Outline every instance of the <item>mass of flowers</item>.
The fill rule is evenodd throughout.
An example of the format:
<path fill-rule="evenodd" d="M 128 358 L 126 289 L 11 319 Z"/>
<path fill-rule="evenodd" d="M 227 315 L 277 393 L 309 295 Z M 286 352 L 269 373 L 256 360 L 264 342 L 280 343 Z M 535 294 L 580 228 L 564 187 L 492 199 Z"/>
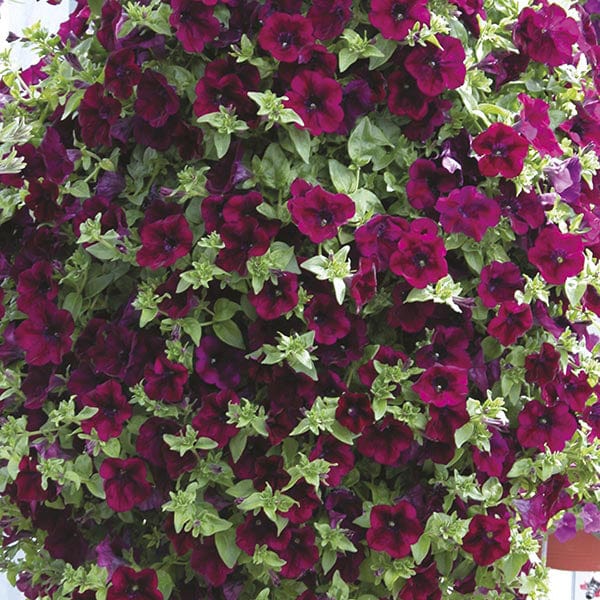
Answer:
<path fill-rule="evenodd" d="M 565 540 L 578 529 L 600 533 L 600 1 L 542 0 L 81 0 L 56 35 L 34 25 L 20 40 L 39 54 L 39 63 L 17 73 L 3 56 L 0 78 L 0 566 L 29 600 L 378 600 L 541 599 L 547 590 L 542 541 L 550 529 Z"/>

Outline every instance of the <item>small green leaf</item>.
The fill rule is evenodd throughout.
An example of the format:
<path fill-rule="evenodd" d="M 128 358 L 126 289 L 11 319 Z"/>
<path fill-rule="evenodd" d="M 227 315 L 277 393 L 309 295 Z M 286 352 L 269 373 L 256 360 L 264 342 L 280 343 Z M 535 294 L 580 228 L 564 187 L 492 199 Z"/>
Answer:
<path fill-rule="evenodd" d="M 242 334 L 236 323 L 232 321 L 216 322 L 212 326 L 214 332 L 217 337 L 226 344 L 239 349 L 244 350 L 245 346 Z"/>
<path fill-rule="evenodd" d="M 470 440 L 474 432 L 474 424 L 471 422 L 467 422 L 467 423 L 455 431 L 455 439 L 456 447 L 459 448 L 463 446 L 468 440 Z"/>
<path fill-rule="evenodd" d="M 218 159 L 223 158 L 227 152 L 230 146 L 231 138 L 230 134 L 223 133 L 216 131 L 213 134 L 213 141 Z"/>
<path fill-rule="evenodd" d="M 294 127 L 289 127 L 287 130 L 291 140 L 298 154 L 303 161 L 308 164 L 310 162 L 311 148 L 311 138 L 310 134 L 307 130 Z"/>
<path fill-rule="evenodd" d="M 239 304 L 225 298 L 220 298 L 215 302 L 214 309 L 214 321 L 226 321 L 231 319 L 236 313 L 240 308 Z"/>
<path fill-rule="evenodd" d="M 229 442 L 229 447 L 233 462 L 237 463 L 243 452 L 245 448 L 247 441 L 248 435 L 246 431 L 242 430 L 237 433 Z"/>
<path fill-rule="evenodd" d="M 328 162 L 329 171 L 332 182 L 337 192 L 345 194 L 350 194 L 356 190 L 356 176 L 354 172 L 338 161 L 334 159 L 330 159 Z"/>
<path fill-rule="evenodd" d="M 420 540 L 411 546 L 411 552 L 416 564 L 420 564 L 425 558 L 429 552 L 431 544 L 431 538 L 427 535 L 421 535 Z"/>
<path fill-rule="evenodd" d="M 202 323 L 191 317 L 187 317 L 181 320 L 181 326 L 184 332 L 188 334 L 192 340 L 195 346 L 198 346 L 200 342 L 202 334 Z"/>
<path fill-rule="evenodd" d="M 236 544 L 236 535 L 234 527 L 227 530 L 218 532 L 215 535 L 215 543 L 219 556 L 228 568 L 233 569 L 241 552 L 241 549 Z"/>

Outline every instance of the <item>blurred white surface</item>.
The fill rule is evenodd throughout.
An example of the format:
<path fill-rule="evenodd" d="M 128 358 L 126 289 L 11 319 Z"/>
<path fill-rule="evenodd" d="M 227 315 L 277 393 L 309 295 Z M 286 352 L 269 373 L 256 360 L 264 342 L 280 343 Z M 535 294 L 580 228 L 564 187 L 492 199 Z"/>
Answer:
<path fill-rule="evenodd" d="M 10 585 L 3 574 L 0 574 L 0 598 L 3 600 L 21 600 L 25 597 L 21 593 Z"/>

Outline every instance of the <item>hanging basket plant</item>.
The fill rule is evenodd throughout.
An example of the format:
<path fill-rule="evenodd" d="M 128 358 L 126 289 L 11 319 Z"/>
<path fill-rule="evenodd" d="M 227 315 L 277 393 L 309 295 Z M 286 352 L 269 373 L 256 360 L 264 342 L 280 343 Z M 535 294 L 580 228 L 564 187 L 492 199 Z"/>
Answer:
<path fill-rule="evenodd" d="M 39 63 L 18 73 L 3 65 L 0 96 L 0 515 L 3 531 L 0 565 L 30 600 L 405 600 L 542 598 L 547 590 L 540 542 L 567 510 L 576 519 L 597 512 L 600 458 L 599 343 L 600 289 L 600 105 L 597 86 L 599 5 L 521 1 L 321 0 L 81 1 L 56 35 L 32 26 L 21 40 L 39 53 Z M 600 531 L 597 517 L 586 525 L 591 533 Z"/>

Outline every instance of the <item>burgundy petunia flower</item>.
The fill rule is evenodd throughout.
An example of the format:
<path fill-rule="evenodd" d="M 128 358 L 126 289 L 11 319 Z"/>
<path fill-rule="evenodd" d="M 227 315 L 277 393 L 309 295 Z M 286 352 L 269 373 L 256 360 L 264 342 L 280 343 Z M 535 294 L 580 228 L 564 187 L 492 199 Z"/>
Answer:
<path fill-rule="evenodd" d="M 439 585 L 440 575 L 434 562 L 429 565 L 425 567 L 422 565 L 417 568 L 416 574 L 410 577 L 401 590 L 398 596 L 399 600 L 441 600 L 442 594 Z"/>
<path fill-rule="evenodd" d="M 560 355 L 551 344 L 544 342 L 539 353 L 528 354 L 525 359 L 525 379 L 528 383 L 532 383 L 543 386 L 554 381 L 558 374 L 559 370 Z"/>
<path fill-rule="evenodd" d="M 53 277 L 54 271 L 51 263 L 44 261 L 38 261 L 28 269 L 21 272 L 18 277 L 17 286 L 18 297 L 17 298 L 17 307 L 23 312 L 28 313 L 38 305 L 41 299 L 52 300 L 58 295 L 58 283 Z"/>
<path fill-rule="evenodd" d="M 149 497 L 152 491 L 152 487 L 146 478 L 147 474 L 145 462 L 138 458 L 121 459 L 115 458 L 106 458 L 102 463 L 99 470 L 100 475 L 103 480 L 103 486 L 106 496 L 106 502 L 111 509 L 117 512 L 125 512 L 131 510 Z"/>
<path fill-rule="evenodd" d="M 344 112 L 342 108 L 343 91 L 341 85 L 334 79 L 327 77 L 316 71 L 305 70 L 293 78 L 290 85 L 290 90 L 286 92 L 286 98 L 285 105 L 295 111 L 301 118 L 303 122 L 303 128 L 307 129 L 313 137 L 324 133 L 334 133 L 344 120 Z"/>
<path fill-rule="evenodd" d="M 389 266 L 389 261 L 391 256 L 397 248 L 398 242 L 404 234 L 408 232 L 409 226 L 406 220 L 402 217 L 380 214 L 376 214 L 365 223 L 355 230 L 355 241 L 358 251 L 362 257 L 368 258 L 374 260 L 378 272 L 385 271 Z"/>
<path fill-rule="evenodd" d="M 563 131 L 578 145 L 582 147 L 591 144 L 600 145 L 600 102 L 596 101 L 592 101 L 584 104 L 576 103 L 577 115 L 563 122 L 558 128 Z"/>
<path fill-rule="evenodd" d="M 237 527 L 236 532 L 236 545 L 250 556 L 253 556 L 256 546 L 266 545 L 270 550 L 281 551 L 289 544 L 291 536 L 291 529 L 285 528 L 278 537 L 277 530 L 273 522 L 268 519 L 261 513 L 258 515 L 247 514 L 244 522 Z"/>
<path fill-rule="evenodd" d="M 44 177 L 56 184 L 61 184 L 65 182 L 69 175 L 73 172 L 74 164 L 67 154 L 67 150 L 61 140 L 59 132 L 54 127 L 48 127 L 40 144 L 39 149 L 45 168 Z"/>
<path fill-rule="evenodd" d="M 217 266 L 226 271 L 236 271 L 242 275 L 248 273 L 246 264 L 249 258 L 265 254 L 270 247 L 271 237 L 269 229 L 259 220 L 252 218 L 243 219 L 225 223 L 220 230 L 221 239 L 225 247 L 220 250 L 216 262 Z"/>
<path fill-rule="evenodd" d="M 228 575 L 233 572 L 233 569 L 228 567 L 221 559 L 214 540 L 214 536 L 203 537 L 201 543 L 196 539 L 192 548 L 192 552 L 189 565 L 192 569 L 204 577 L 208 584 L 214 587 L 219 588 L 224 585 Z"/>
<path fill-rule="evenodd" d="M 134 106 L 136 114 L 144 121 L 152 127 L 157 128 L 166 124 L 170 116 L 175 114 L 179 111 L 180 101 L 174 89 L 168 82 L 164 75 L 150 69 L 146 69 L 142 74 L 137 87 L 137 96 Z"/>
<path fill-rule="evenodd" d="M 341 35 L 346 25 L 352 19 L 352 0 L 313 0 L 308 11 L 307 16 L 312 24 L 313 28 L 314 37 L 322 41 L 326 41 Z"/>
<path fill-rule="evenodd" d="M 333 296 L 326 294 L 315 294 L 304 309 L 304 316 L 309 330 L 315 331 L 315 341 L 320 344 L 324 344 L 329 345 L 344 337 L 350 332 L 351 324 L 344 307 L 339 305 Z"/>
<path fill-rule="evenodd" d="M 531 308 L 528 304 L 519 304 L 513 301 L 509 301 L 502 304 L 501 305 L 497 315 L 489 322 L 487 329 L 488 334 L 496 338 L 505 346 L 509 346 L 515 343 L 517 339 L 530 329 L 533 324 L 533 316 Z"/>
<path fill-rule="evenodd" d="M 25 353 L 26 362 L 35 366 L 45 365 L 49 363 L 59 365 L 62 361 L 63 357 L 71 348 L 72 342 L 71 337 L 74 330 L 74 323 L 70 312 L 58 308 L 52 303 L 48 301 L 43 301 L 32 307 L 27 319 L 21 322 L 15 331 L 15 340 L 17 344 Z"/>
<path fill-rule="evenodd" d="M 201 340 L 200 345 L 196 348 L 195 355 L 195 371 L 204 382 L 215 385 L 220 389 L 232 389 L 238 386 L 241 380 L 241 371 L 243 367 L 243 353 L 225 344 L 214 336 L 206 335 Z"/>
<path fill-rule="evenodd" d="M 115 124 L 119 118 L 121 110 L 121 105 L 119 101 L 113 98 L 104 95 L 104 87 L 100 84 L 96 83 L 89 87 L 86 91 L 79 105 L 78 112 L 78 117 L 82 139 L 85 144 L 92 147 L 101 146 L 111 146 L 111 126 Z"/>
<path fill-rule="evenodd" d="M 463 539 L 462 546 L 465 551 L 472 554 L 474 562 L 480 566 L 486 566 L 490 565 L 500 558 L 506 555 L 510 550 L 510 528 L 507 522 L 503 519 L 488 515 L 478 514 L 470 520 L 468 532 Z"/>
<path fill-rule="evenodd" d="M 426 118 L 430 109 L 430 103 L 432 99 L 429 95 L 423 93 L 417 85 L 415 78 L 402 68 L 391 73 L 387 80 L 388 90 L 387 105 L 391 113 L 395 115 L 408 117 L 417 121 Z"/>
<path fill-rule="evenodd" d="M 354 466 L 355 460 L 352 446 L 341 442 L 331 435 L 327 434 L 318 436 L 316 444 L 309 456 L 310 461 L 320 458 L 332 463 L 325 479 L 326 484 L 331 487 L 335 487 L 340 485 L 344 476 L 350 472 Z"/>
<path fill-rule="evenodd" d="M 543 452 L 546 444 L 552 452 L 561 451 L 565 446 L 566 442 L 570 440 L 577 429 L 577 422 L 566 403 L 558 402 L 549 407 L 533 399 L 527 403 L 519 414 L 518 420 L 517 439 L 524 448 L 536 448 Z"/>
<path fill-rule="evenodd" d="M 530 7 L 524 8 L 519 15 L 517 23 L 513 31 L 513 40 L 516 46 L 520 51 L 531 59 L 553 67 L 572 62 L 572 47 L 579 37 L 579 28 L 575 20 L 567 16 L 565 10 L 557 4 L 551 3 L 542 6 L 537 11 Z"/>
<path fill-rule="evenodd" d="M 184 215 L 174 214 L 163 219 L 144 225 L 140 228 L 140 236 L 142 245 L 136 256 L 137 261 L 140 266 L 156 269 L 172 265 L 180 258 L 188 254 L 192 247 L 193 234 Z"/>
<path fill-rule="evenodd" d="M 362 455 L 372 459 L 379 464 L 388 465 L 393 465 L 398 462 L 402 453 L 409 448 L 413 440 L 412 431 L 407 425 L 397 420 L 391 415 L 386 415 L 382 420 L 368 425 L 363 431 L 356 444 L 357 449 Z"/>
<path fill-rule="evenodd" d="M 411 49 L 404 64 L 406 71 L 415 78 L 419 91 L 428 96 L 436 96 L 449 89 L 455 89 L 461 86 L 464 82 L 466 74 L 465 59 L 465 51 L 459 39 L 447 35 L 437 34 L 436 37 L 441 47 L 429 43 L 425 46 L 418 45 Z"/>
<path fill-rule="evenodd" d="M 478 164 L 481 174 L 488 177 L 499 175 L 509 178 L 515 177 L 520 174 L 523 168 L 524 160 L 527 155 L 529 145 L 527 140 L 511 127 L 502 123 L 494 123 L 485 131 L 477 136 L 472 142 L 473 150 L 479 155 Z"/>
<path fill-rule="evenodd" d="M 125 99 L 130 97 L 133 92 L 134 86 L 139 83 L 141 76 L 141 70 L 136 61 L 135 52 L 131 49 L 122 49 L 111 53 L 107 58 L 104 73 L 105 77 L 104 81 L 105 89 L 118 98 Z"/>
<path fill-rule="evenodd" d="M 505 302 L 514 300 L 514 295 L 517 290 L 523 290 L 524 284 L 524 280 L 518 267 L 514 263 L 510 262 L 500 263 L 502 262 L 495 261 L 483 267 L 480 278 L 480 282 L 477 288 L 478 294 L 484 306 L 491 308 Z"/>
<path fill-rule="evenodd" d="M 183 401 L 183 393 L 184 387 L 188 379 L 188 373 L 187 369 L 184 365 L 170 361 L 163 353 L 152 364 L 147 365 L 144 371 L 144 390 L 150 398 L 170 403 L 177 403 Z"/>
<path fill-rule="evenodd" d="M 326 191 L 320 186 L 313 186 L 301 179 L 296 179 L 291 186 L 292 197 L 288 202 L 288 208 L 294 222 L 302 233 L 308 236 L 313 243 L 320 243 L 337 235 L 338 228 L 354 216 L 355 212 L 354 202 L 347 196 L 343 194 L 334 194 Z"/>
<path fill-rule="evenodd" d="M 390 258 L 389 268 L 394 274 L 403 276 L 410 285 L 420 289 L 425 288 L 428 284 L 435 283 L 448 274 L 448 266 L 445 258 L 446 250 L 443 239 L 437 236 L 437 226 L 434 221 L 426 218 L 420 218 L 412 222 L 408 233 L 404 234 L 397 245 L 397 249 Z"/>
<path fill-rule="evenodd" d="M 193 53 L 199 53 L 203 52 L 205 45 L 210 42 L 219 34 L 220 24 L 213 14 L 214 9 L 197 0 L 171 0 L 172 12 L 169 19 L 169 23 L 175 30 L 175 35 L 186 52 Z"/>
<path fill-rule="evenodd" d="M 446 194 L 457 187 L 457 179 L 455 175 L 447 170 L 443 167 L 438 167 L 435 162 L 427 159 L 419 158 L 413 162 L 409 169 L 409 179 L 406 185 L 406 191 L 408 200 L 414 208 L 421 211 L 434 208 L 437 200 L 442 194 Z"/>
<path fill-rule="evenodd" d="M 113 379 L 101 384 L 82 398 L 82 403 L 86 406 L 94 407 L 98 409 L 96 414 L 81 423 L 82 430 L 88 434 L 95 428 L 100 440 L 105 441 L 120 435 L 124 424 L 133 414 L 132 408 L 122 391 L 121 384 Z"/>
<path fill-rule="evenodd" d="M 550 127 L 549 106 L 544 100 L 531 98 L 527 94 L 522 93 L 517 96 L 523 107 L 520 113 L 520 120 L 515 126 L 515 130 L 525 137 L 533 147 L 543 155 L 548 155 L 554 157 L 562 156 L 563 151 L 558 142 L 554 133 Z"/>
<path fill-rule="evenodd" d="M 217 442 L 219 448 L 223 448 L 238 432 L 236 425 L 228 423 L 227 413 L 229 409 L 229 404 L 239 404 L 239 398 L 232 390 L 222 390 L 222 391 L 205 395 L 202 400 L 202 406 L 192 421 L 192 425 L 197 432 L 199 436 L 209 438 Z"/>
<path fill-rule="evenodd" d="M 410 546 L 418 541 L 424 529 L 418 517 L 415 507 L 406 500 L 402 500 L 393 506 L 381 505 L 373 506 L 370 517 L 370 527 L 366 534 L 366 539 L 369 546 L 373 550 L 385 552 L 394 559 L 399 559 L 408 556 L 411 550 Z"/>
<path fill-rule="evenodd" d="M 515 454 L 514 443 L 510 437 L 508 439 L 497 430 L 493 428 L 491 437 L 489 438 L 490 448 L 489 453 L 474 446 L 472 450 L 473 458 L 473 462 L 478 472 L 482 473 L 489 477 L 496 477 L 502 480 L 506 475 L 512 466 L 515 460 Z"/>
<path fill-rule="evenodd" d="M 460 232 L 480 242 L 488 228 L 494 227 L 499 223 L 501 214 L 499 205 L 495 200 L 488 197 L 473 186 L 465 186 L 459 189 L 452 190 L 448 196 L 439 198 L 434 207 L 440 212 L 440 223 L 449 234 Z"/>
<path fill-rule="evenodd" d="M 537 195 L 535 191 L 525 192 L 524 191 L 517 195 L 513 182 L 505 181 L 500 183 L 501 195 L 497 199 L 501 207 L 502 214 L 509 218 L 512 227 L 516 234 L 520 235 L 524 235 L 531 229 L 536 229 L 543 225 L 546 219 L 542 199 Z"/>
<path fill-rule="evenodd" d="M 444 365 L 434 365 L 426 370 L 419 378 L 417 382 L 412 385 L 412 389 L 417 393 L 423 402 L 440 407 L 451 405 L 458 405 L 463 404 L 466 400 L 468 392 L 468 383 L 467 370 L 459 367 Z"/>
<path fill-rule="evenodd" d="M 384 38 L 401 41 L 404 39 L 417 22 L 422 24 L 429 25 L 430 21 L 430 14 L 426 7 L 427 3 L 426 0 L 372 0 L 369 15 L 369 20 L 372 25 L 379 30 Z"/>
<path fill-rule="evenodd" d="M 453 444 L 455 431 L 469 421 L 469 415 L 466 409 L 466 404 L 459 404 L 440 407 L 433 405 L 429 405 L 429 419 L 424 434 L 428 440 L 449 444 Z"/>
<path fill-rule="evenodd" d="M 293 62 L 302 61 L 303 51 L 314 42 L 312 22 L 300 14 L 288 14 L 280 12 L 275 12 L 266 19 L 258 35 L 258 42 L 262 49 L 269 53 L 277 60 L 283 62 Z"/>
<path fill-rule="evenodd" d="M 372 259 L 360 258 L 358 271 L 351 277 L 349 288 L 350 294 L 356 305 L 357 313 L 362 309 L 362 307 L 375 297 L 377 290 L 377 275 L 375 263 Z"/>
<path fill-rule="evenodd" d="M 362 393 L 344 392 L 339 399 L 335 414 L 336 418 L 340 423 L 351 431 L 356 434 L 361 433 L 366 426 L 373 422 L 374 416 L 369 397 L 367 394 Z"/>
<path fill-rule="evenodd" d="M 580 236 L 568 233 L 562 233 L 554 224 L 544 228 L 537 237 L 534 245 L 528 250 L 528 259 L 537 268 L 546 282 L 558 285 L 564 284 L 567 278 L 579 274 L 584 266 L 583 242 Z"/>
<path fill-rule="evenodd" d="M 316 539 L 315 533 L 312 527 L 306 526 L 304 527 L 297 527 L 290 530 L 290 541 L 279 553 L 280 558 L 286 561 L 280 572 L 281 576 L 290 579 L 294 579 L 299 577 L 314 566 L 319 559 L 319 551 L 315 543 Z"/>
<path fill-rule="evenodd" d="M 107 593 L 107 600 L 163 600 L 163 595 L 158 589 L 158 578 L 156 572 L 152 569 L 144 569 L 140 571 L 136 571 L 128 566 L 119 566 L 112 576 Z"/>
<path fill-rule="evenodd" d="M 296 274 L 285 272 L 273 273 L 272 278 L 265 283 L 262 289 L 259 293 L 255 293 L 251 290 L 248 294 L 248 300 L 254 307 L 259 317 L 265 320 L 274 320 L 294 309 L 298 302 L 298 292 L 299 286 Z"/>
<path fill-rule="evenodd" d="M 456 327 L 437 326 L 434 331 L 431 341 L 431 343 L 418 349 L 415 354 L 415 363 L 418 367 L 427 368 L 434 366 L 434 364 L 447 365 L 468 369 L 472 366 L 472 361 L 468 351 L 469 345 L 469 339 L 466 333 L 463 329 Z"/>
<path fill-rule="evenodd" d="M 97 39 L 106 50 L 110 52 L 115 49 L 118 31 L 122 23 L 122 17 L 123 9 L 119 0 L 106 0 L 102 5 L 100 25 L 96 34 Z"/>
<path fill-rule="evenodd" d="M 25 455 L 19 462 L 19 468 L 17 476 L 15 480 L 16 488 L 16 497 L 19 502 L 44 502 L 50 495 L 50 490 L 42 488 L 42 477 L 41 472 L 37 469 L 38 461 L 34 458 Z"/>

